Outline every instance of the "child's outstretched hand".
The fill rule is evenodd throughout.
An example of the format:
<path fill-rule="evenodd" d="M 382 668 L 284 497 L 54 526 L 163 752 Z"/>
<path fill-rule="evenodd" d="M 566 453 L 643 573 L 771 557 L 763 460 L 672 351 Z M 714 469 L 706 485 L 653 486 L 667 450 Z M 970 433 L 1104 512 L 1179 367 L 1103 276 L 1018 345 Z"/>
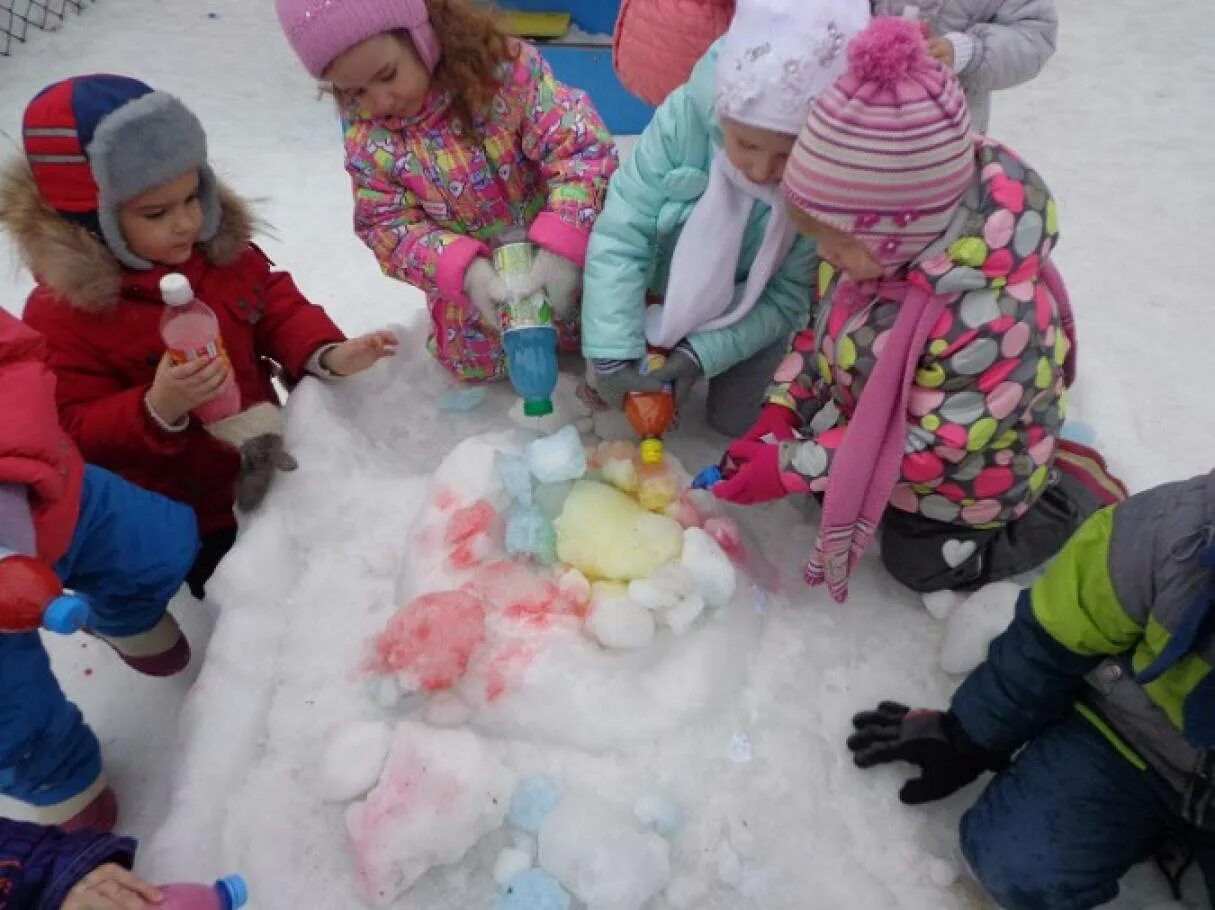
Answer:
<path fill-rule="evenodd" d="M 107 863 L 96 868 L 72 888 L 62 905 L 62 910 L 146 910 L 164 901 L 164 894 L 152 885 L 140 879 L 122 866 L 112 863 Z"/>
<path fill-rule="evenodd" d="M 195 359 L 179 365 L 174 365 L 167 352 L 160 361 L 151 387 L 147 396 L 147 403 L 166 424 L 175 425 L 190 412 L 215 398 L 221 390 L 230 370 L 227 360 L 223 358 Z"/>
<path fill-rule="evenodd" d="M 321 358 L 321 366 L 331 372 L 340 376 L 351 376 L 366 370 L 380 360 L 395 355 L 399 342 L 397 336 L 389 330 L 379 330 L 341 343 L 328 350 Z"/>

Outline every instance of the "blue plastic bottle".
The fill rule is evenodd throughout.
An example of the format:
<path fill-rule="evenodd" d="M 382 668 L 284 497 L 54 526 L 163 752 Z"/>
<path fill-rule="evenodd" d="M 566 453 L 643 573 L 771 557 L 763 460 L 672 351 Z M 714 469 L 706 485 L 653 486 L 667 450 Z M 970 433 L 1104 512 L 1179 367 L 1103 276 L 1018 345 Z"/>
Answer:
<path fill-rule="evenodd" d="M 518 240 L 516 232 L 508 232 L 494 252 L 494 265 L 510 294 L 501 314 L 503 344 L 506 352 L 508 372 L 515 391 L 524 401 L 524 415 L 538 417 L 553 413 L 551 397 L 558 379 L 557 346 L 557 333 L 552 321 L 551 306 L 542 291 L 529 294 L 520 292 L 521 284 L 530 274 L 534 257 L 533 247 L 526 239 Z"/>

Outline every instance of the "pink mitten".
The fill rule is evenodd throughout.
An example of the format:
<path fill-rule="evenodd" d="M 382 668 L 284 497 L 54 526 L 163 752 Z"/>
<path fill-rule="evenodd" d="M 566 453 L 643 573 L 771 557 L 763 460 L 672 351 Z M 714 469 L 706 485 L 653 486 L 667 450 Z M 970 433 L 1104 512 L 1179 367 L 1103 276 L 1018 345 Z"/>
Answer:
<path fill-rule="evenodd" d="M 779 464 L 780 445 L 744 439 L 732 444 L 727 451 L 727 477 L 713 486 L 712 491 L 717 498 L 738 504 L 756 504 L 783 498 L 788 492 L 783 482 Z"/>
<path fill-rule="evenodd" d="M 795 435 L 794 431 L 802 426 L 802 420 L 795 410 L 774 402 L 765 403 L 751 429 L 742 437 L 742 441 L 761 441 L 769 434 L 777 443 L 793 439 Z"/>

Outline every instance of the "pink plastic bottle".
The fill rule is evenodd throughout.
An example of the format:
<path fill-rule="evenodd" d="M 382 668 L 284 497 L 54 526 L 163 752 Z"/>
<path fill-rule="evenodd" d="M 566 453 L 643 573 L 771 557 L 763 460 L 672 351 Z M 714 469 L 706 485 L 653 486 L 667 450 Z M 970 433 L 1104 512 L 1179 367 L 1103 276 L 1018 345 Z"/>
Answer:
<path fill-rule="evenodd" d="M 234 415 L 241 410 L 241 397 L 220 332 L 218 321 L 212 309 L 196 297 L 188 279 L 179 273 L 171 273 L 161 278 L 160 291 L 166 307 L 161 319 L 160 332 L 171 359 L 176 365 L 200 358 L 222 358 L 229 366 L 228 377 L 217 396 L 194 410 L 194 416 L 204 424 L 210 424 Z"/>
<path fill-rule="evenodd" d="M 154 905 L 157 910 L 240 910 L 248 901 L 248 888 L 242 876 L 234 875 L 219 880 L 210 886 L 198 884 L 174 884 L 159 886 L 165 897 L 162 903 Z"/>

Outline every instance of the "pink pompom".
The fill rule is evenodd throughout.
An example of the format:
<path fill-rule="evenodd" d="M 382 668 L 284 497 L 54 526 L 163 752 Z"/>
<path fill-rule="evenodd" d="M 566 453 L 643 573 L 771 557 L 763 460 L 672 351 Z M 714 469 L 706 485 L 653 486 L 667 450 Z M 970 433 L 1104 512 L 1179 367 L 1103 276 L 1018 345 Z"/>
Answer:
<path fill-rule="evenodd" d="M 847 53 L 851 73 L 863 83 L 875 83 L 884 88 L 892 87 L 905 78 L 912 69 L 927 62 L 926 47 L 921 26 L 917 21 L 903 18 L 885 16 L 875 18 L 849 45 Z"/>

